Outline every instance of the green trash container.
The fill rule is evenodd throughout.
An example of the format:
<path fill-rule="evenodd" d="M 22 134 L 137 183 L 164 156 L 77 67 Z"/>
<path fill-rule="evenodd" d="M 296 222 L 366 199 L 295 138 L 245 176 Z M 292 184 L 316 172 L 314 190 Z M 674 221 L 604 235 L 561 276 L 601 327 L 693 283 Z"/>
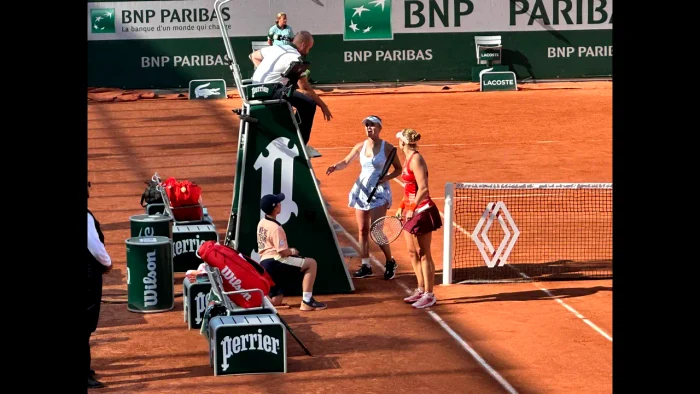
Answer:
<path fill-rule="evenodd" d="M 174 308 L 174 278 L 172 254 L 172 239 L 161 236 L 153 237 L 132 237 L 126 240 L 127 298 L 127 309 L 132 312 L 147 313 L 170 311 Z"/>
<path fill-rule="evenodd" d="M 134 215 L 130 217 L 131 234 L 130 237 L 147 237 L 162 236 L 172 239 L 172 230 L 173 222 L 172 217 L 166 215 L 152 214 L 154 215 L 144 214 L 140 214 L 138 215 Z"/>

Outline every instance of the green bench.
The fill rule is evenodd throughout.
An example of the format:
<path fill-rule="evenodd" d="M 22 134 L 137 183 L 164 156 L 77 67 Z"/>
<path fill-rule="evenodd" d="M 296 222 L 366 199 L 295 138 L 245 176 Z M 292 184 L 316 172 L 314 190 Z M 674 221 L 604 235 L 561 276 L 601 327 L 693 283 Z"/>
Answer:
<path fill-rule="evenodd" d="M 205 241 L 213 240 L 219 243 L 219 235 L 214 225 L 210 224 L 203 224 L 174 225 L 172 229 L 173 253 L 173 272 L 183 273 L 189 270 L 196 270 L 202 262 L 197 256 L 196 252 Z"/>
<path fill-rule="evenodd" d="M 267 297 L 263 297 L 263 303 L 260 307 L 252 308 L 242 308 L 231 301 L 228 295 L 263 291 L 259 289 L 232 291 L 224 291 L 222 279 L 219 270 L 205 265 L 205 269 L 209 278 L 211 285 L 209 300 L 220 304 L 226 312 L 212 317 L 205 315 L 204 319 L 208 322 L 203 327 L 209 342 L 210 366 L 214 368 L 214 376 L 269 373 L 287 373 L 287 357 L 286 328 L 278 316 L 276 310 Z"/>
<path fill-rule="evenodd" d="M 188 329 L 200 329 L 203 321 L 207 303 L 207 296 L 211 289 L 211 283 L 208 281 L 190 281 L 188 277 L 183 280 L 183 306 L 184 320 L 187 324 Z"/>

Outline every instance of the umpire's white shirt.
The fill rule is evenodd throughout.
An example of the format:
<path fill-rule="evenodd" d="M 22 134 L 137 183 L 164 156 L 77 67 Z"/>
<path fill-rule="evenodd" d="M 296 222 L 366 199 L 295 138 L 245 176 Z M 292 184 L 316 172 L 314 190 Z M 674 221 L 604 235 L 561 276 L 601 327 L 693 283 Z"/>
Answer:
<path fill-rule="evenodd" d="M 251 79 L 255 83 L 271 83 L 280 82 L 286 86 L 289 79 L 281 76 L 287 69 L 292 62 L 300 59 L 301 55 L 295 48 L 289 45 L 272 45 L 260 49 L 263 59 L 255 71 Z"/>

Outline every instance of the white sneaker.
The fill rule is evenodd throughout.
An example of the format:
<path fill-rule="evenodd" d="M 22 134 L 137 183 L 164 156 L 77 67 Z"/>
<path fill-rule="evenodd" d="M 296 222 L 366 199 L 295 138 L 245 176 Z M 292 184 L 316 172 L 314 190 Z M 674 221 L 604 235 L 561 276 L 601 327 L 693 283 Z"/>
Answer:
<path fill-rule="evenodd" d="M 314 148 L 308 145 L 306 147 L 307 156 L 308 154 L 309 158 L 323 157 L 322 156 L 320 152 L 319 152 Z"/>
<path fill-rule="evenodd" d="M 419 300 L 412 304 L 412 307 L 418 309 L 422 309 L 427 308 L 432 306 L 436 304 L 436 299 L 434 295 L 429 295 L 429 293 L 424 293 Z"/>
<path fill-rule="evenodd" d="M 412 304 L 418 301 L 422 296 L 424 292 L 420 289 L 416 288 L 413 293 L 413 294 L 403 299 L 403 301 L 407 303 Z"/>

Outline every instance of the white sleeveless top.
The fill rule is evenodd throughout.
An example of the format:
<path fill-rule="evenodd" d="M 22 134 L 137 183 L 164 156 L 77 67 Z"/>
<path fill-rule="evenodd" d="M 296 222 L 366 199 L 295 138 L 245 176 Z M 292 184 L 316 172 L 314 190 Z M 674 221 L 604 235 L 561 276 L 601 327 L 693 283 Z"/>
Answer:
<path fill-rule="evenodd" d="M 354 185 L 349 194 L 349 206 L 356 209 L 369 210 L 384 205 L 391 206 L 392 197 L 390 185 L 386 182 L 379 185 L 375 194 L 368 205 L 367 198 L 380 175 L 386 161 L 385 146 L 385 141 L 382 140 L 379 154 L 367 158 L 366 153 L 368 146 L 367 141 L 365 141 L 359 155 L 359 159 L 361 167 L 361 171 Z"/>
<path fill-rule="evenodd" d="M 362 149 L 360 155 L 361 172 L 359 178 L 371 178 L 374 174 L 374 182 L 381 174 L 381 170 L 382 170 L 386 160 L 385 149 L 385 141 L 382 141 L 380 151 L 376 156 L 370 157 L 366 156 L 367 145 L 367 141 L 365 141 Z"/>

